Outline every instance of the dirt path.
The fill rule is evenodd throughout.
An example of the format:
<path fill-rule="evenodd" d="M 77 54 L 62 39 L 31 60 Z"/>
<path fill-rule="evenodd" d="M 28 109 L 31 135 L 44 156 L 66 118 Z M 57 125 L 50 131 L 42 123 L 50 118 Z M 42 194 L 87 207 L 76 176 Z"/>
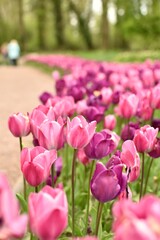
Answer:
<path fill-rule="evenodd" d="M 21 176 L 19 160 L 19 140 L 16 138 L 9 132 L 7 122 L 10 114 L 20 112 L 25 113 L 29 112 L 40 103 L 38 97 L 43 91 L 53 92 L 53 79 L 48 75 L 43 73 L 38 70 L 31 67 L 25 66 L 11 67 L 13 66 L 0 66 L 0 83 L 1 81 L 0 90 L 0 171 L 5 172 L 8 177 L 10 183 L 12 187 L 16 185 L 19 178 Z M 31 137 L 26 137 L 22 139 L 25 146 L 31 146 Z"/>

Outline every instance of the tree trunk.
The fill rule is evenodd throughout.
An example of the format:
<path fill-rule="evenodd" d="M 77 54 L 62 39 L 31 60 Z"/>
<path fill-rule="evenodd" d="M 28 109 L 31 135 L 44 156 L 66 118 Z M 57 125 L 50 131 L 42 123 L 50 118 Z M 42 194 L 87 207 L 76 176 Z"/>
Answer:
<path fill-rule="evenodd" d="M 74 12 L 77 18 L 79 26 L 79 30 L 81 34 L 88 49 L 93 49 L 93 44 L 91 35 L 90 30 L 88 25 L 88 21 L 87 23 L 86 20 L 79 11 L 75 4 L 70 0 L 69 3 L 70 10 Z"/>
<path fill-rule="evenodd" d="M 62 11 L 62 7 L 61 9 L 62 4 L 62 0 L 52 0 L 53 8 L 54 11 L 53 12 L 55 20 L 54 23 L 55 21 L 55 31 L 57 46 L 59 47 L 63 47 L 65 45 L 64 32 L 63 18 Z"/>
<path fill-rule="evenodd" d="M 102 48 L 106 49 L 107 48 L 109 47 L 109 25 L 107 13 L 108 13 L 108 0 L 102 0 L 102 11 L 101 24 L 101 28 L 102 44 Z"/>
<path fill-rule="evenodd" d="M 160 4 L 159 0 L 152 0 L 152 14 L 155 15 L 159 15 L 160 11 Z"/>
<path fill-rule="evenodd" d="M 20 37 L 19 37 L 21 49 L 24 50 L 25 50 L 25 31 L 24 24 L 24 20 L 23 15 L 24 17 L 23 6 L 23 0 L 18 0 L 18 11 L 19 15 L 18 13 L 19 19 L 19 33 Z"/>
<path fill-rule="evenodd" d="M 45 35 L 46 17 L 45 1 L 43 0 L 37 0 L 37 22 L 38 38 L 38 45 L 40 49 L 45 49 L 46 47 L 45 39 Z"/>

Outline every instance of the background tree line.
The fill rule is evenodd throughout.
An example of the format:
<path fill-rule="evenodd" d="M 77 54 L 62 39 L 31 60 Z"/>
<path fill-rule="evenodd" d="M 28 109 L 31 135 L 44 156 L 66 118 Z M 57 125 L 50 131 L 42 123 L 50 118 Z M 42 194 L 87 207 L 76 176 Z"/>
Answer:
<path fill-rule="evenodd" d="M 0 0 L 0 44 L 7 42 L 14 37 L 19 41 L 23 50 L 28 51 L 38 51 L 36 50 L 49 51 L 59 49 L 95 49 L 99 48 L 106 49 L 120 48 L 127 49 L 160 49 L 160 0 L 78 0 Z M 93 2 L 95 7 L 101 6 L 100 11 L 95 11 L 93 7 Z M 114 21 L 111 20 L 114 16 Z"/>

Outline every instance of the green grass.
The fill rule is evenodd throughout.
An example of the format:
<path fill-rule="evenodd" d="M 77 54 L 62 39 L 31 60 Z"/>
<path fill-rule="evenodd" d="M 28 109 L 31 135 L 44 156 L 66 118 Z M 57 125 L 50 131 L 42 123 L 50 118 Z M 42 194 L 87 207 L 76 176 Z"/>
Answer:
<path fill-rule="evenodd" d="M 70 54 L 78 56 L 89 59 L 92 59 L 100 61 L 106 61 L 125 62 L 141 62 L 146 60 L 147 59 L 155 60 L 160 59 L 160 50 L 154 51 L 155 50 L 151 51 L 147 50 L 148 51 L 125 51 L 105 50 L 96 50 L 92 51 L 69 51 L 65 53 Z"/>

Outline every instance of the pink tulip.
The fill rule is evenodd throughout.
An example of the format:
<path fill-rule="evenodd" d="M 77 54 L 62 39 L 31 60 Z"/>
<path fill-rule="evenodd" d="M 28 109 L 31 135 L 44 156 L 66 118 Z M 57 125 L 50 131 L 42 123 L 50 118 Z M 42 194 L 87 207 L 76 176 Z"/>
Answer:
<path fill-rule="evenodd" d="M 52 76 L 55 81 L 58 81 L 60 79 L 60 75 L 59 71 L 56 70 L 52 72 Z"/>
<path fill-rule="evenodd" d="M 45 148 L 49 150 L 52 149 L 57 149 L 57 150 L 61 149 L 64 145 L 65 141 L 64 134 L 64 126 L 63 121 L 60 117 L 57 121 L 51 121 L 47 120 L 42 123 L 39 128 L 38 136 L 37 136 L 39 144 Z"/>
<path fill-rule="evenodd" d="M 71 96 L 66 96 L 64 97 L 59 99 L 54 106 L 54 110 L 57 118 L 58 117 L 60 116 L 66 118 L 68 115 L 69 117 L 72 116 L 75 111 L 76 106 L 74 100 L 75 99 Z"/>
<path fill-rule="evenodd" d="M 60 97 L 56 95 L 57 96 L 53 96 L 53 97 L 48 99 L 45 105 L 45 106 L 50 107 L 54 107 L 57 102 L 61 100 L 61 97 Z"/>
<path fill-rule="evenodd" d="M 28 219 L 26 214 L 21 215 L 19 214 L 20 210 L 19 207 L 18 202 L 16 199 L 9 186 L 6 176 L 2 174 L 0 174 L 0 226 L 0 238 L 1 240 L 5 240 L 21 238 L 23 237 L 26 231 L 27 227 L 27 223 Z"/>
<path fill-rule="evenodd" d="M 118 73 L 114 72 L 112 73 L 111 73 L 109 77 L 109 81 L 113 86 L 117 85 L 120 81 L 120 77 Z"/>
<path fill-rule="evenodd" d="M 93 136 L 95 132 L 96 125 L 96 121 L 93 121 L 89 123 L 86 120 L 82 115 L 78 115 L 80 116 L 75 117 L 70 121 L 69 117 L 67 120 L 67 141 L 69 145 L 76 149 L 84 148 L 89 142 Z"/>
<path fill-rule="evenodd" d="M 102 103 L 106 105 L 107 106 L 109 106 L 111 104 L 112 100 L 112 96 L 113 92 L 111 88 L 105 88 L 105 87 L 101 89 Z"/>
<path fill-rule="evenodd" d="M 37 186 L 46 180 L 50 173 L 51 166 L 55 161 L 57 157 L 57 154 L 55 150 L 53 150 L 49 151 L 42 147 L 38 147 L 40 146 L 29 149 L 30 148 L 24 148 L 21 153 L 21 171 L 23 172 L 24 176 L 28 183 L 32 186 Z"/>
<path fill-rule="evenodd" d="M 154 86 L 154 78 L 153 71 L 151 69 L 147 68 L 143 70 L 141 74 L 141 77 L 144 87 L 147 88 Z"/>
<path fill-rule="evenodd" d="M 128 181 L 130 182 L 134 181 L 139 177 L 140 173 L 140 160 L 139 155 L 136 149 L 134 142 L 132 140 L 128 140 L 124 142 L 122 146 L 121 159 L 121 160 L 126 166 L 128 170 Z"/>
<path fill-rule="evenodd" d="M 160 239 L 160 228 L 159 230 L 160 222 L 160 199 L 156 197 L 151 195 L 147 195 L 138 203 L 131 202 L 130 200 L 123 200 L 118 202 L 114 204 L 113 208 L 113 212 L 114 220 L 113 224 L 114 240 L 129 240 L 127 239 L 133 240 L 137 239 L 138 240 L 156 240 Z"/>
<path fill-rule="evenodd" d="M 128 185 L 125 190 L 120 193 L 118 197 L 119 200 L 128 199 L 132 199 L 132 193 L 130 188 L 129 187 Z"/>
<path fill-rule="evenodd" d="M 47 107 L 43 105 L 39 105 L 39 106 L 33 109 L 32 114 L 31 112 L 29 119 L 30 117 L 31 130 L 34 137 L 35 138 L 37 139 L 38 137 L 38 133 L 40 125 L 46 120 L 51 120 L 51 121 L 55 120 L 55 113 L 53 107 Z"/>
<path fill-rule="evenodd" d="M 30 227 L 33 233 L 41 240 L 56 240 L 60 236 L 67 226 L 68 222 L 68 207 L 67 198 L 65 193 L 62 189 L 56 188 L 54 189 L 48 186 L 46 186 L 38 193 L 31 193 L 29 197 L 29 213 Z"/>
<path fill-rule="evenodd" d="M 30 132 L 30 125 L 28 116 L 24 115 L 21 113 L 16 113 L 18 114 L 14 114 L 9 117 L 8 121 L 8 125 L 9 129 L 14 136 L 17 137 L 27 136 Z"/>
<path fill-rule="evenodd" d="M 130 76 L 128 82 L 128 88 L 129 88 L 131 92 L 135 93 L 139 93 L 139 91 L 143 91 L 143 84 L 139 76 Z"/>
<path fill-rule="evenodd" d="M 143 91 L 139 92 L 138 97 L 139 95 L 139 102 L 138 106 L 137 113 L 136 115 L 140 118 L 144 120 L 150 120 L 152 116 L 153 112 L 153 108 L 151 106 L 151 101 L 152 103 L 151 96 L 151 91 L 149 90 L 144 90 L 143 88 Z"/>
<path fill-rule="evenodd" d="M 118 105 L 116 109 L 115 107 L 115 110 L 118 115 L 127 119 L 129 119 L 134 116 L 135 116 L 137 109 L 139 100 L 137 96 L 134 94 L 130 93 L 126 93 L 126 94 L 121 95 L 119 104 Z"/>
<path fill-rule="evenodd" d="M 77 153 L 77 157 L 80 162 L 85 165 L 89 164 L 92 160 L 87 157 L 83 149 L 79 149 Z"/>
<path fill-rule="evenodd" d="M 157 82 L 159 82 L 160 80 L 160 69 L 154 69 L 154 77 Z"/>
<path fill-rule="evenodd" d="M 78 101 L 76 104 L 76 111 L 78 114 L 82 114 L 87 107 L 88 107 L 87 104 L 86 99 L 85 99 Z"/>
<path fill-rule="evenodd" d="M 156 138 L 158 133 L 158 128 L 155 129 L 149 125 L 146 125 L 140 128 L 141 129 L 136 130 L 133 141 L 134 141 L 136 147 L 138 152 L 142 153 L 144 152 L 148 152 L 152 151 L 156 142 Z"/>
<path fill-rule="evenodd" d="M 112 131 L 115 127 L 116 125 L 116 119 L 114 115 L 112 114 L 108 114 L 110 115 L 105 116 L 104 121 L 104 128 L 106 128 Z"/>
<path fill-rule="evenodd" d="M 156 85 L 153 89 L 152 87 L 151 94 L 151 105 L 153 109 L 160 109 L 160 84 Z"/>

